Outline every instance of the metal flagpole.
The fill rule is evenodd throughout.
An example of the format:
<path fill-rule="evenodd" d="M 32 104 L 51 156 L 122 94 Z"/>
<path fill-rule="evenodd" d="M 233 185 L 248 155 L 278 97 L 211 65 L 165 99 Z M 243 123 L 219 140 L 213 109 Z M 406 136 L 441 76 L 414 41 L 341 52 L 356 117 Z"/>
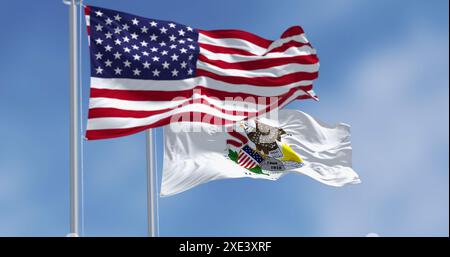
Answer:
<path fill-rule="evenodd" d="M 79 236 L 79 211 L 78 207 L 79 203 L 78 198 L 78 158 L 79 160 L 78 151 L 79 136 L 78 133 L 78 81 L 77 38 L 77 5 L 79 1 L 75 0 L 66 0 L 63 2 L 69 5 L 69 46 L 70 68 L 70 139 L 69 143 L 70 151 L 70 233 L 68 236 Z"/>
<path fill-rule="evenodd" d="M 155 182 L 154 181 L 154 173 L 153 162 L 154 158 L 153 143 L 154 145 L 152 134 L 153 136 L 153 129 L 148 129 L 146 132 L 146 148 L 147 170 L 147 207 L 148 237 L 155 237 L 155 207 L 154 186 Z"/>

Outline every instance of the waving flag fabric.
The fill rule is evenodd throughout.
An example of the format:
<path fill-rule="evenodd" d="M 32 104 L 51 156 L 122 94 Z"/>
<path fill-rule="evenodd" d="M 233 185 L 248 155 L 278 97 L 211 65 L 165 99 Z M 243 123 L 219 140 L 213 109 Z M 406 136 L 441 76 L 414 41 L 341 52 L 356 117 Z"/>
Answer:
<path fill-rule="evenodd" d="M 165 127 L 165 137 L 163 174 L 161 192 L 162 197 L 179 193 L 211 180 L 245 177 L 272 180 L 276 180 L 289 173 L 303 174 L 325 184 L 333 186 L 341 186 L 360 182 L 358 175 L 352 168 L 352 149 L 350 139 L 350 126 L 342 123 L 335 126 L 327 125 L 318 121 L 306 113 L 294 110 L 284 109 L 279 111 L 278 120 L 261 119 L 254 121 L 254 119 L 242 122 L 244 129 L 240 131 L 236 130 L 228 132 L 220 130 L 218 126 L 206 124 L 193 124 L 201 127 L 203 132 L 178 132 L 172 128 L 185 125 L 180 123 Z M 252 156 L 243 161 L 244 156 Z"/>
<path fill-rule="evenodd" d="M 282 107 L 296 99 L 316 98 L 312 89 L 313 80 L 317 78 L 319 65 L 316 53 L 299 26 L 291 27 L 282 34 L 280 39 L 272 41 L 244 31 L 236 30 L 200 30 L 174 22 L 149 19 L 122 12 L 91 6 L 87 6 L 85 10 L 90 49 L 91 69 L 91 85 L 89 109 L 86 137 L 91 140 L 118 137 L 128 135 L 150 128 L 169 124 L 173 122 L 186 121 L 214 124 L 229 124 Z"/>

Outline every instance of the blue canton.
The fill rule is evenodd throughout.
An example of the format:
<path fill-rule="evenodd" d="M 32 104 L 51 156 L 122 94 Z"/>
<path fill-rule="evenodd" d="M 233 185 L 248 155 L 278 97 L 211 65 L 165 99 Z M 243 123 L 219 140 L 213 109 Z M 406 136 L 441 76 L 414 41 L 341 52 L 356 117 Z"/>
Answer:
<path fill-rule="evenodd" d="M 90 36 L 91 76 L 103 78 L 122 78 L 154 80 L 178 80 L 190 78 L 195 76 L 197 59 L 199 51 L 198 38 L 198 31 L 188 26 L 173 22 L 150 19 L 145 18 L 107 9 L 90 6 Z"/>
<path fill-rule="evenodd" d="M 257 163 L 261 163 L 263 160 L 262 156 L 252 149 L 247 145 L 245 145 L 242 149 L 242 150 L 253 158 Z"/>

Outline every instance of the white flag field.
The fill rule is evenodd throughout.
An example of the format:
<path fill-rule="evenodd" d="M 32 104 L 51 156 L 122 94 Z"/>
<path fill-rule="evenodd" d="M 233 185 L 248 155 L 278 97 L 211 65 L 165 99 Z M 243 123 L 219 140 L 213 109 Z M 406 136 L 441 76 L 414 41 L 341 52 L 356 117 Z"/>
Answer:
<path fill-rule="evenodd" d="M 241 123 L 241 131 L 223 132 L 219 126 L 207 124 L 198 124 L 202 130 L 187 132 L 174 129 L 177 125 L 165 127 L 163 176 L 161 190 L 161 196 L 170 196 L 187 190 L 206 182 L 221 179 L 251 177 L 249 178 L 276 180 L 289 173 L 303 174 L 325 184 L 332 186 L 341 186 L 360 182 L 358 175 L 352 168 L 352 149 L 350 139 L 350 126 L 342 123 L 334 126 L 327 125 L 300 111 L 284 109 L 278 112 L 278 120 L 261 119 Z"/>

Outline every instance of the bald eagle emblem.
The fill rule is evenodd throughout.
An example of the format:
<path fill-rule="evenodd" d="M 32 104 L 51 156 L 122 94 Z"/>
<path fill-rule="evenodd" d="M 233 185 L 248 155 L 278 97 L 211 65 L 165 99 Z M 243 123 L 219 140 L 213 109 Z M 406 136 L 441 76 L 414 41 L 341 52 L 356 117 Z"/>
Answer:
<path fill-rule="evenodd" d="M 283 128 L 271 125 L 259 120 L 253 120 L 255 121 L 242 123 L 243 133 L 239 133 L 235 131 L 231 132 L 232 139 L 228 140 L 228 158 L 235 162 L 239 165 L 254 173 L 270 175 L 270 174 L 283 172 L 287 170 L 303 167 L 304 163 L 299 154 L 292 149 L 282 138 L 293 136 L 286 132 Z"/>

